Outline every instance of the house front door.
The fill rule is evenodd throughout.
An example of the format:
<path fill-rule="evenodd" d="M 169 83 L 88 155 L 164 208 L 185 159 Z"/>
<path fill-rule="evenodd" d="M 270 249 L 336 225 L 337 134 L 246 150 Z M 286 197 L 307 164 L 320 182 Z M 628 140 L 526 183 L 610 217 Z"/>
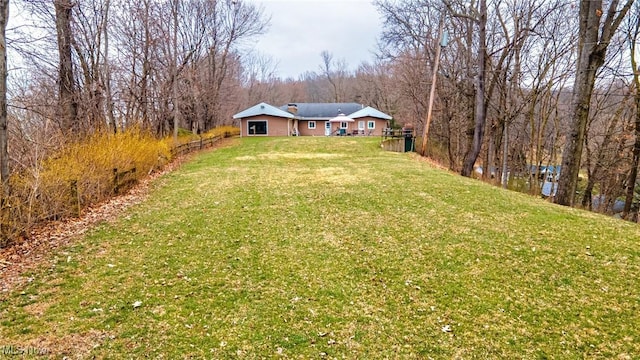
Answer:
<path fill-rule="evenodd" d="M 358 122 L 358 133 L 360 134 L 364 134 L 365 132 L 365 121 L 361 120 L 359 121 Z"/>
<path fill-rule="evenodd" d="M 328 121 L 326 121 L 325 124 L 325 136 L 330 136 L 331 134 L 331 123 Z"/>

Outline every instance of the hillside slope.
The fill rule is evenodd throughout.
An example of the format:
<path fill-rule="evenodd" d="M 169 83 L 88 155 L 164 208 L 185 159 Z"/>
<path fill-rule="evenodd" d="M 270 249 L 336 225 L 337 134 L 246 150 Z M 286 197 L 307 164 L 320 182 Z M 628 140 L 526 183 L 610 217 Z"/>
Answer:
<path fill-rule="evenodd" d="M 233 358 L 297 357 L 308 358 L 630 358 L 640 353 L 640 226 L 593 214 L 553 205 L 532 197 L 502 190 L 437 169 L 408 155 L 380 151 L 377 138 L 243 138 L 238 145 L 205 153 L 158 181 L 148 200 L 134 207 L 113 224 L 103 224 L 75 244 L 51 256 L 56 262 L 33 273 L 30 285 L 12 292 L 0 305 L 0 344 L 25 349 L 45 349 L 49 354 L 101 358 Z"/>

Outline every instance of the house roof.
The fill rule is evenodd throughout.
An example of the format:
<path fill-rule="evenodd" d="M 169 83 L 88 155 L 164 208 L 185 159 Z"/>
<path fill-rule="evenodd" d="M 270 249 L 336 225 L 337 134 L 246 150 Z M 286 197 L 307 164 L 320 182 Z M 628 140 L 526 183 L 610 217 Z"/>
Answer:
<path fill-rule="evenodd" d="M 335 117 L 341 114 L 345 114 L 352 119 L 366 117 L 373 117 L 388 120 L 392 119 L 392 117 L 376 109 L 369 106 L 365 107 L 361 104 L 355 103 L 291 103 L 278 108 L 263 102 L 233 115 L 233 119 L 238 119 L 262 115 L 267 115 L 292 119 L 295 118 L 305 120 L 327 120 Z M 297 110 L 295 113 L 287 111 L 292 106 L 296 106 Z"/>
<path fill-rule="evenodd" d="M 280 110 L 287 111 L 290 105 L 295 105 L 297 108 L 296 117 L 303 119 L 328 119 L 333 118 L 340 114 L 350 114 L 363 109 L 363 105 L 356 103 L 291 103 L 280 107 Z"/>
<path fill-rule="evenodd" d="M 244 118 L 261 115 L 268 115 L 272 116 L 290 118 L 294 118 L 294 115 L 286 111 L 284 111 L 266 103 L 262 102 L 262 103 L 256 105 L 238 113 L 233 115 L 233 119 L 239 119 Z"/>
<path fill-rule="evenodd" d="M 350 114 L 348 116 L 353 119 L 364 117 L 371 117 L 383 119 L 387 120 L 391 120 L 392 118 L 391 116 L 384 113 L 376 109 L 369 106 L 367 106 L 367 107 Z"/>

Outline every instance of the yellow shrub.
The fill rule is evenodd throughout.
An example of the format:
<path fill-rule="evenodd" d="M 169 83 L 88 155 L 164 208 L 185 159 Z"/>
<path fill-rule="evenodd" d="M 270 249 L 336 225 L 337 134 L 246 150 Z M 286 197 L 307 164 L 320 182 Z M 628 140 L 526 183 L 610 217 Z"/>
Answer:
<path fill-rule="evenodd" d="M 204 136 L 214 136 L 218 135 L 227 136 L 236 136 L 240 134 L 240 130 L 238 127 L 228 126 L 221 126 L 223 127 L 218 127 L 211 130 L 203 135 Z"/>
<path fill-rule="evenodd" d="M 103 201 L 119 190 L 136 182 L 155 170 L 160 168 L 170 160 L 170 147 L 164 142 L 156 139 L 150 134 L 137 130 L 132 130 L 120 134 L 97 133 L 79 142 L 64 146 L 61 151 L 21 173 L 13 174 L 10 180 L 11 186 L 11 196 L 4 198 L 3 214 L 0 218 L 0 238 L 14 237 L 18 234 L 24 232 L 35 224 L 44 220 L 56 219 L 77 215 L 82 207 Z"/>
<path fill-rule="evenodd" d="M 34 225 L 42 221 L 79 215 L 82 208 L 103 201 L 162 167 L 172 159 L 173 137 L 157 140 L 152 134 L 133 128 L 124 133 L 97 133 L 86 138 L 79 142 L 66 145 L 60 151 L 21 173 L 13 174 L 10 180 L 12 190 L 10 196 L 2 196 L 0 219 L 0 247 L 6 245 L 7 240 L 25 233 Z M 209 138 L 217 135 L 232 136 L 239 134 L 239 129 L 232 127 L 221 127 L 204 134 L 201 138 Z M 179 143 L 187 143 L 201 137 L 188 134 L 179 138 Z"/>

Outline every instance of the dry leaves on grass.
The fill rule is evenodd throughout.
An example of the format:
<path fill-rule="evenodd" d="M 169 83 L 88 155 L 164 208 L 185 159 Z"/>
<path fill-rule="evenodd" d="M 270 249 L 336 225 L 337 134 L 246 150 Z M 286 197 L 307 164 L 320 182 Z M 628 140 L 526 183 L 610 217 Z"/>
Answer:
<path fill-rule="evenodd" d="M 114 336 L 106 332 L 95 330 L 90 330 L 86 332 L 70 335 L 60 338 L 45 336 L 37 338 L 27 344 L 26 349 L 35 349 L 43 355 L 57 358 L 72 359 L 81 359 L 88 358 L 92 350 L 100 346 L 106 342 L 108 338 L 114 339 Z"/>
<path fill-rule="evenodd" d="M 0 249 L 0 298 L 14 288 L 23 284 L 29 280 L 23 276 L 25 271 L 33 269 L 42 264 L 43 262 L 53 250 L 70 245 L 73 240 L 84 233 L 94 225 L 100 222 L 113 220 L 117 215 L 130 206 L 139 203 L 146 195 L 150 181 L 162 173 L 159 173 L 143 181 L 128 193 L 109 200 L 96 206 L 85 209 L 81 217 L 48 223 L 31 231 L 29 238 L 4 249 Z"/>

